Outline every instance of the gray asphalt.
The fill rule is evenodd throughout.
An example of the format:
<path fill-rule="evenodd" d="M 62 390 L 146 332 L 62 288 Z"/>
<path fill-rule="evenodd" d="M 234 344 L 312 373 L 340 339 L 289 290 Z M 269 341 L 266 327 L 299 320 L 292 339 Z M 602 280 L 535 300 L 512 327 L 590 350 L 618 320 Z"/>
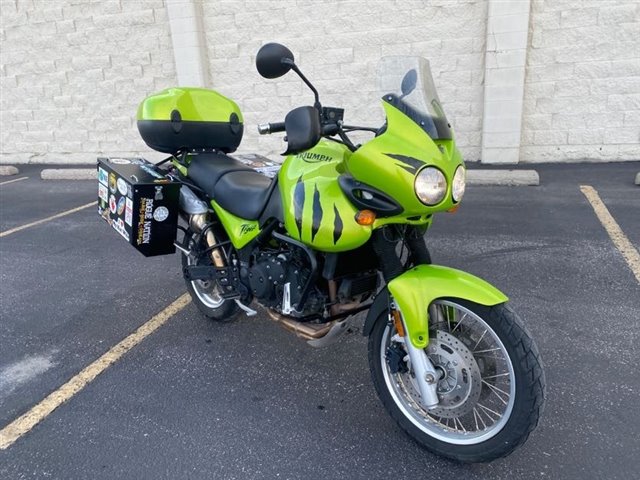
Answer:
<path fill-rule="evenodd" d="M 540 425 L 528 442 L 511 456 L 487 465 L 459 465 L 424 452 L 395 426 L 375 396 L 366 361 L 366 340 L 356 331 L 328 348 L 315 350 L 260 315 L 227 324 L 209 323 L 190 305 L 8 449 L 0 452 L 0 478 L 410 478 L 634 478 L 638 473 L 640 414 L 637 404 L 640 392 L 637 359 L 640 353 L 640 287 L 579 190 L 579 184 L 593 185 L 636 248 L 640 248 L 640 188 L 632 184 L 640 163 L 535 167 L 541 174 L 541 187 L 471 187 L 458 213 L 439 215 L 427 237 L 435 262 L 467 270 L 486 279 L 505 291 L 537 340 L 545 363 L 548 387 L 547 407 Z M 0 239 L 0 428 L 28 409 L 184 292 L 176 256 L 145 259 L 115 234 L 89 209 Z M 0 187 L 0 231 L 92 201 L 96 189 L 93 182 L 45 182 L 27 168 L 30 179 Z"/>

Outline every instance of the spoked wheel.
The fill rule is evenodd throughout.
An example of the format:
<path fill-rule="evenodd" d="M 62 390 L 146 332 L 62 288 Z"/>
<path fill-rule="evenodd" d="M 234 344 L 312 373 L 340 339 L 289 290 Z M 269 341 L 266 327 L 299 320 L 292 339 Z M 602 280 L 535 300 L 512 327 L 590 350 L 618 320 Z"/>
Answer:
<path fill-rule="evenodd" d="M 235 302 L 226 300 L 219 294 L 219 287 L 214 280 L 189 280 L 185 279 L 185 283 L 194 303 L 201 312 L 207 317 L 213 320 L 224 322 L 232 321 L 238 308 Z M 196 235 L 189 231 L 185 235 L 183 242 L 184 248 L 195 253 L 191 255 L 182 254 L 182 266 L 201 265 L 214 265 L 209 255 L 197 255 L 197 253 L 205 250 L 207 246 L 195 244 Z"/>
<path fill-rule="evenodd" d="M 428 347 L 424 351 L 434 366 L 438 375 L 437 383 L 438 405 L 428 410 L 421 405 L 419 389 L 404 344 L 405 338 L 399 336 L 393 323 L 383 318 L 379 318 L 369 338 L 369 361 L 375 387 L 385 407 L 402 428 L 412 437 L 434 453 L 465 462 L 484 462 L 507 455 L 524 442 L 537 424 L 544 401 L 544 375 L 536 346 L 517 315 L 504 304 L 489 308 L 470 303 L 439 300 L 430 306 L 430 339 Z"/>

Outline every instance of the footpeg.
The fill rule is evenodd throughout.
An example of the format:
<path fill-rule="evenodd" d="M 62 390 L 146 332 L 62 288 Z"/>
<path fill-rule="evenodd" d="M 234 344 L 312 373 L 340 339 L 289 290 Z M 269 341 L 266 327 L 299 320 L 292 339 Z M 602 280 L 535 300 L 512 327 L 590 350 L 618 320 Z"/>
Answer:
<path fill-rule="evenodd" d="M 217 274 L 215 267 L 208 266 L 188 265 L 183 268 L 183 274 L 185 279 L 189 281 L 197 281 L 195 280 L 207 281 L 216 280 Z"/>

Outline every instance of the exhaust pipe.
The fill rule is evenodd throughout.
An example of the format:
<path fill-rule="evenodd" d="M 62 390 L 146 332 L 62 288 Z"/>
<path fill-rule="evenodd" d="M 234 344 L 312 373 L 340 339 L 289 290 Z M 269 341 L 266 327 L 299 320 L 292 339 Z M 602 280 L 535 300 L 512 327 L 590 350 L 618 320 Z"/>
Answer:
<path fill-rule="evenodd" d="M 335 322 L 335 321 L 323 324 L 314 324 L 296 321 L 292 318 L 281 315 L 268 308 L 267 312 L 270 317 L 286 329 L 292 332 L 297 336 L 307 341 L 320 339 L 326 335 L 331 329 Z"/>

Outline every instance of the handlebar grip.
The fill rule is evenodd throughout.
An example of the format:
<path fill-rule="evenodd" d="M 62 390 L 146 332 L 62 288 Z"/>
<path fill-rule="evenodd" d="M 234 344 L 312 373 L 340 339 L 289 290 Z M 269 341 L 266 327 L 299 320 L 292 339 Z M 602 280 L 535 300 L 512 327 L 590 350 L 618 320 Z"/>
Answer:
<path fill-rule="evenodd" d="M 332 124 L 327 124 L 323 125 L 322 130 L 322 134 L 325 135 L 331 136 L 337 134 L 339 131 L 339 126 L 335 123 L 330 123 Z"/>
<path fill-rule="evenodd" d="M 285 130 L 285 122 L 272 122 L 274 123 L 258 124 L 258 131 L 260 135 L 264 135 L 273 133 L 284 132 Z"/>

